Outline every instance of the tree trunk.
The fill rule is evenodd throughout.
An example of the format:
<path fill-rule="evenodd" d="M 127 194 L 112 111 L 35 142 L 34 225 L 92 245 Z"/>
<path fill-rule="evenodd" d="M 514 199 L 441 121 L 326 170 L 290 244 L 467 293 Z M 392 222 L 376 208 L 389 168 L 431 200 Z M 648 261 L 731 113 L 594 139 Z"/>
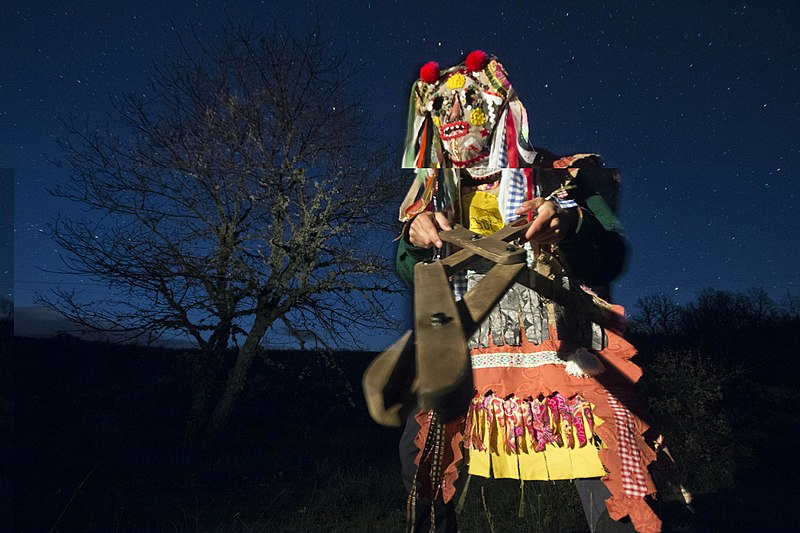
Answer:
<path fill-rule="evenodd" d="M 202 352 L 191 355 L 191 396 L 192 400 L 186 428 L 186 440 L 190 442 L 197 441 L 203 433 L 203 429 L 208 421 L 210 404 L 215 382 L 218 380 L 223 369 L 222 364 L 224 358 L 221 354 Z"/>
<path fill-rule="evenodd" d="M 224 390 L 211 415 L 204 431 L 205 436 L 210 436 L 218 432 L 226 424 L 241 393 L 244 388 L 248 374 L 257 351 L 259 343 L 270 324 L 275 320 L 269 313 L 263 313 L 259 311 L 245 342 L 239 352 L 233 368 L 229 371 Z"/>

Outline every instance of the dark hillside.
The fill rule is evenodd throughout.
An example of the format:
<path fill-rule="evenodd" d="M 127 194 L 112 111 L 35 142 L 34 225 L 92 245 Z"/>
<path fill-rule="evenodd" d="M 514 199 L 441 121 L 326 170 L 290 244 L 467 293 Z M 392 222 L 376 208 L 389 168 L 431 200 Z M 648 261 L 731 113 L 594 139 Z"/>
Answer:
<path fill-rule="evenodd" d="M 185 351 L 88 342 L 66 336 L 49 339 L 15 338 L 13 365 L 13 413 L 2 420 L 14 430 L 14 527 L 23 531 L 403 531 L 405 501 L 396 453 L 400 430 L 381 428 L 368 418 L 360 390 L 361 374 L 375 353 L 274 351 L 262 354 L 229 424 L 215 440 L 198 445 L 184 438 L 189 405 L 189 375 Z M 640 351 L 635 361 L 646 370 L 642 384 L 653 420 L 665 435 L 678 462 L 675 475 L 694 494 L 693 513 L 667 500 L 658 503 L 670 521 L 667 531 L 784 531 L 798 519 L 794 484 L 800 473 L 793 446 L 800 436 L 799 323 L 789 315 L 773 315 L 762 321 L 717 320 L 701 307 L 687 307 L 684 321 L 666 335 L 633 328 L 632 336 Z M 526 516 L 519 518 L 519 484 L 473 479 L 459 523 L 464 531 L 584 531 L 585 523 L 574 491 L 565 483 L 527 482 L 523 497 Z"/>
<path fill-rule="evenodd" d="M 197 447 L 184 442 L 184 427 L 188 410 L 189 379 L 182 351 L 84 342 L 67 336 L 56 339 L 15 339 L 16 425 L 16 527 L 20 530 L 100 531 L 213 530 L 244 524 L 274 530 L 288 519 L 299 525 L 320 520 L 309 509 L 325 509 L 325 521 L 342 524 L 350 522 L 356 509 L 354 498 L 375 498 L 373 520 L 394 526 L 401 523 L 402 491 L 398 476 L 399 465 L 394 452 L 398 434 L 369 422 L 357 390 L 350 394 L 347 381 L 359 386 L 361 373 L 373 354 L 343 353 L 325 357 L 315 353 L 273 352 L 263 359 L 231 423 L 217 440 Z"/>

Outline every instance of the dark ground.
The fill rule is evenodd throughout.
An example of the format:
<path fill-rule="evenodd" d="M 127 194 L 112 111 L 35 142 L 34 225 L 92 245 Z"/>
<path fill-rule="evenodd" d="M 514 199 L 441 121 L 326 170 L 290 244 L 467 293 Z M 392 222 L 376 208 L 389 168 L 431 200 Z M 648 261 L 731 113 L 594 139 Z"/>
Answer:
<path fill-rule="evenodd" d="M 404 502 L 396 450 L 400 431 L 379 427 L 368 418 L 360 394 L 360 375 L 374 353 L 336 353 L 337 366 L 312 353 L 276 352 L 260 363 L 231 423 L 217 440 L 204 446 L 187 446 L 183 436 L 188 403 L 188 375 L 179 351 L 92 343 L 64 337 L 53 340 L 15 339 L 13 365 L 14 412 L 13 423 L 13 462 L 7 453 L 2 462 L 13 465 L 13 524 L 16 531 L 402 531 Z M 786 438 L 741 469 L 735 489 L 696 495 L 693 514 L 674 504 L 666 509 L 673 531 L 795 531 L 800 500 L 795 486 L 799 463 L 790 455 L 797 440 Z M 473 480 L 461 524 L 464 531 L 499 531 L 585 531 L 575 493 L 567 484 L 526 483 L 526 518 L 517 518 L 519 487 Z M 785 428 L 797 433 L 796 417 Z"/>
<path fill-rule="evenodd" d="M 372 486 L 388 480 L 375 496 L 376 517 L 393 516 L 399 524 L 402 493 L 397 476 L 399 465 L 395 452 L 398 433 L 370 423 L 365 412 L 349 404 L 344 373 L 328 368 L 324 359 L 294 352 L 272 353 L 270 363 L 261 362 L 234 418 L 219 438 L 201 446 L 188 446 L 183 439 L 189 394 L 188 375 L 178 352 L 160 349 L 85 343 L 68 337 L 56 340 L 15 339 L 15 415 L 16 457 L 15 524 L 19 531 L 194 531 L 296 528 L 311 508 L 318 513 L 336 493 L 343 505 L 353 496 L 364 495 L 347 487 L 354 470 Z M 360 502 L 325 510 L 334 524 L 346 523 Z M 367 354 L 349 354 L 354 367 L 365 367 Z"/>

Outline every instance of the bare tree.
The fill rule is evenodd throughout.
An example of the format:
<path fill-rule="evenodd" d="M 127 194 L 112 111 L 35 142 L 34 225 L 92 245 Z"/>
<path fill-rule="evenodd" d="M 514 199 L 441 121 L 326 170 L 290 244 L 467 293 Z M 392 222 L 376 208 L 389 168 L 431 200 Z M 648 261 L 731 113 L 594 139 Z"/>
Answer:
<path fill-rule="evenodd" d="M 734 292 L 710 289 L 705 289 L 699 293 L 696 301 L 686 305 L 683 317 L 684 326 L 687 334 L 705 337 L 709 334 L 720 333 L 724 335 L 734 331 L 751 331 L 755 328 L 763 327 L 776 319 L 778 314 L 778 309 L 775 303 L 768 295 L 764 289 L 753 288 L 743 292 Z"/>
<path fill-rule="evenodd" d="M 681 308 L 671 297 L 662 293 L 657 293 L 638 298 L 636 302 L 638 313 L 631 322 L 632 328 L 652 337 L 673 335 L 677 333 L 680 326 Z"/>
<path fill-rule="evenodd" d="M 763 326 L 767 324 L 775 322 L 779 314 L 779 309 L 775 302 L 767 293 L 763 288 L 749 288 L 744 294 L 747 300 L 751 319 L 755 326 Z"/>
<path fill-rule="evenodd" d="M 93 214 L 86 218 L 63 218 L 53 223 L 52 235 L 66 253 L 66 270 L 107 284 L 115 296 L 101 301 L 85 301 L 76 291 L 58 290 L 48 304 L 77 321 L 101 329 L 158 335 L 168 331 L 185 332 L 200 347 L 193 356 L 192 410 L 188 427 L 190 434 L 213 434 L 225 424 L 242 389 L 261 341 L 278 327 L 321 345 L 358 344 L 359 332 L 390 320 L 381 295 L 395 289 L 381 245 L 392 241 L 378 226 L 394 193 L 385 158 L 364 126 L 366 113 L 347 90 L 347 75 L 340 60 L 332 59 L 316 31 L 301 39 L 277 31 L 263 37 L 241 29 L 227 28 L 219 46 L 205 50 L 196 58 L 186 52 L 159 70 L 148 93 L 126 96 L 115 105 L 120 123 L 92 130 L 69 122 L 69 136 L 62 141 L 63 165 L 70 175 L 65 185 L 52 192 L 86 207 Z M 225 352 L 235 342 L 238 348 L 234 363 L 226 362 Z"/>
<path fill-rule="evenodd" d="M 789 290 L 786 293 L 781 299 L 780 306 L 780 311 L 783 316 L 789 320 L 793 320 L 796 321 L 800 319 L 800 295 Z"/>

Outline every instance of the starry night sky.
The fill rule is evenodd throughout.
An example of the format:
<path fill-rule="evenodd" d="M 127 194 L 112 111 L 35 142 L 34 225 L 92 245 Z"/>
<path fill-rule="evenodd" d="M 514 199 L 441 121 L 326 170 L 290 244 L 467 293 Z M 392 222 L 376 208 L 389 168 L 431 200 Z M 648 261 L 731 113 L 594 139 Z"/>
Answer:
<path fill-rule="evenodd" d="M 691 300 L 704 286 L 735 291 L 762 286 L 775 298 L 800 288 L 798 226 L 793 208 L 800 199 L 800 31 L 800 2 L 544 2 L 488 0 L 483 2 L 384 1 L 352 2 L 140 1 L 129 7 L 94 1 L 13 1 L 0 8 L 3 31 L 0 65 L 0 168 L 12 168 L 15 179 L 15 305 L 28 306 L 54 282 L 81 285 L 89 295 L 102 295 L 106 289 L 91 282 L 47 273 L 59 267 L 59 252 L 47 235 L 47 224 L 58 214 L 74 212 L 75 207 L 47 196 L 46 190 L 65 177 L 49 160 L 59 156 L 55 141 L 63 132 L 58 118 L 73 116 L 105 122 L 115 95 L 148 92 L 147 82 L 158 63 L 184 41 L 191 50 L 194 35 L 213 40 L 223 20 L 253 23 L 269 31 L 274 25 L 303 33 L 317 18 L 333 53 L 347 52 L 347 60 L 361 68 L 355 87 L 371 117 L 397 149 L 398 168 L 410 85 L 422 63 L 435 59 L 444 67 L 460 62 L 466 53 L 477 48 L 498 56 L 528 111 L 532 143 L 560 153 L 598 152 L 609 166 L 620 168 L 623 180 L 622 217 L 632 249 L 628 270 L 615 288 L 615 300 L 631 309 L 638 295 L 668 291 L 680 303 Z"/>

